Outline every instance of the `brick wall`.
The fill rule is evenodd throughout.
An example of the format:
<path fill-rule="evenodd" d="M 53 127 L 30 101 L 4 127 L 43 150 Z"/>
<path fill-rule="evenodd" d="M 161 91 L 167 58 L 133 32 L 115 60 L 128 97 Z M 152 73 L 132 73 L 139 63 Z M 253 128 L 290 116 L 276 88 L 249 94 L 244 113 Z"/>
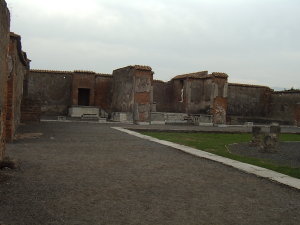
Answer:
<path fill-rule="evenodd" d="M 36 70 L 30 70 L 28 74 L 26 79 L 27 85 L 24 97 L 27 101 L 22 105 L 23 112 L 29 113 L 32 109 L 25 109 L 26 105 L 29 106 L 26 102 L 34 101 L 37 108 L 40 103 L 41 111 L 42 115 L 52 116 L 63 115 L 67 115 L 68 109 L 72 104 L 71 98 L 72 82 L 72 72 L 68 71 L 58 71 Z M 27 119 L 27 115 L 22 117 Z"/>
<path fill-rule="evenodd" d="M 73 75 L 72 88 L 72 105 L 78 105 L 78 89 L 81 88 L 89 89 L 90 90 L 89 101 L 89 105 L 91 106 L 95 106 L 95 91 L 96 77 L 95 79 L 96 74 L 93 72 L 75 71 Z"/>
<path fill-rule="evenodd" d="M 36 100 L 29 99 L 25 97 L 25 98 L 22 99 L 21 110 L 21 122 L 26 122 L 30 121 L 39 122 L 41 117 L 42 112 L 41 111 L 41 105 L 40 101 Z"/>
<path fill-rule="evenodd" d="M 98 75 L 96 76 L 95 85 L 95 106 L 99 106 L 102 109 L 108 113 L 109 112 L 111 112 L 112 91 L 112 76 L 110 75 Z"/>
<path fill-rule="evenodd" d="M 296 125 L 298 124 L 299 118 L 299 111 L 300 95 L 300 91 L 283 91 L 281 92 L 276 92 L 272 93 L 270 103 L 270 111 L 268 117 L 273 118 L 273 119 L 285 124 Z"/>
<path fill-rule="evenodd" d="M 229 116 L 257 117 L 263 117 L 268 115 L 270 99 L 272 91 L 269 87 L 254 85 L 232 84 L 230 82 L 228 89 L 228 112 Z"/>
<path fill-rule="evenodd" d="M 172 103 L 172 87 L 171 82 L 166 82 L 154 80 L 153 83 L 153 101 L 156 105 L 156 111 L 159 112 L 172 112 L 172 106 L 171 101 Z"/>
<path fill-rule="evenodd" d="M 134 104 L 133 119 L 135 123 L 146 122 L 150 122 L 151 115 L 150 114 L 151 110 L 151 106 L 153 102 L 153 95 L 152 91 L 153 75 L 152 68 L 148 67 L 135 66 L 134 71 Z"/>
<path fill-rule="evenodd" d="M 6 91 L 8 72 L 7 63 L 7 59 L 9 44 L 9 35 L 10 19 L 10 15 L 5 1 L 4 0 L 0 0 L 0 160 L 2 160 L 4 156 L 5 146 L 5 131 L 6 109 Z"/>
<path fill-rule="evenodd" d="M 24 78 L 27 73 L 29 69 L 29 61 L 26 55 L 22 50 L 21 42 L 21 38 L 18 34 L 10 33 L 10 39 L 8 61 L 8 69 L 9 75 L 8 73 L 7 88 L 7 100 L 6 129 L 6 141 L 9 142 L 13 140 L 13 137 L 17 128 L 20 123 L 21 115 L 21 103 L 23 95 L 23 88 Z"/>

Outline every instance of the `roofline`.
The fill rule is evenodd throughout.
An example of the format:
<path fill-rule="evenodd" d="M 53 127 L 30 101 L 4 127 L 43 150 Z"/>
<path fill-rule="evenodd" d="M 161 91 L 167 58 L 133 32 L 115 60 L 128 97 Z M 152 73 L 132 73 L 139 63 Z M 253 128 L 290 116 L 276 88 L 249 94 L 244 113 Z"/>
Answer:
<path fill-rule="evenodd" d="M 110 74 L 98 73 L 91 71 L 80 70 L 68 71 L 51 70 L 32 69 L 30 69 L 30 72 L 37 73 L 45 73 L 62 74 L 73 74 L 77 73 L 82 74 L 98 76 L 108 77 L 112 77 L 112 75 Z"/>
<path fill-rule="evenodd" d="M 235 83 L 228 83 L 228 86 L 235 86 L 246 87 L 261 88 L 266 88 L 272 90 L 274 89 L 269 88 L 271 87 L 260 85 L 247 84 Z"/>

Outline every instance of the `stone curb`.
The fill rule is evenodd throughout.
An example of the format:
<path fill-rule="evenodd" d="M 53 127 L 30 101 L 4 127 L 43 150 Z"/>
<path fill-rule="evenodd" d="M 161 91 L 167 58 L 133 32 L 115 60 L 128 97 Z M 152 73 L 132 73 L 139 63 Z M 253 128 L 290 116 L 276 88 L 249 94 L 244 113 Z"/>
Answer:
<path fill-rule="evenodd" d="M 230 159 L 197 149 L 182 145 L 163 140 L 161 140 L 148 136 L 141 134 L 137 132 L 126 129 L 119 127 L 110 127 L 112 128 L 140 138 L 154 142 L 174 148 L 198 157 L 207 159 L 221 163 L 228 166 L 233 167 L 241 171 L 271 180 L 290 187 L 300 190 L 300 179 L 295 178 L 267 169 L 253 165 L 245 163 Z"/>

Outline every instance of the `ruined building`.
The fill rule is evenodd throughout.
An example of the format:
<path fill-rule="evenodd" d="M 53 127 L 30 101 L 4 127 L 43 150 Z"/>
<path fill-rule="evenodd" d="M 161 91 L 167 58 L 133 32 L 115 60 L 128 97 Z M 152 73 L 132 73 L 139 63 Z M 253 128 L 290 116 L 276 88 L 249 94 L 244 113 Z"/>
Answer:
<path fill-rule="evenodd" d="M 21 38 L 19 35 L 10 32 L 10 15 L 5 1 L 1 0 L 0 3 L 0 52 L 0 119 L 0 161 L 4 158 L 5 142 L 9 142 L 12 141 L 15 131 L 19 124 L 21 119 L 21 104 L 23 96 L 23 92 L 24 78 L 29 70 L 29 64 L 30 62 L 27 58 L 26 53 L 22 51 Z"/>
<path fill-rule="evenodd" d="M 25 98 L 38 101 L 40 104 L 41 114 L 47 116 L 71 116 L 80 117 L 84 114 L 95 114 L 116 121 L 129 121 L 139 124 L 150 123 L 185 122 L 190 118 L 197 118 L 200 123 L 225 124 L 242 124 L 246 122 L 263 123 L 277 122 L 281 124 L 294 125 L 299 124 L 299 111 L 300 91 L 285 91 L 277 92 L 265 86 L 229 83 L 227 74 L 214 72 L 210 74 L 205 71 L 174 76 L 174 78 L 167 82 L 153 80 L 153 72 L 151 67 L 135 65 L 114 70 L 112 74 L 102 74 L 89 71 L 62 71 L 30 70 L 25 81 L 26 93 Z"/>
<path fill-rule="evenodd" d="M 281 124 L 300 125 L 300 91 L 296 90 L 277 92 L 265 86 L 228 83 L 228 74 L 204 71 L 179 75 L 167 82 L 153 80 L 153 72 L 151 67 L 137 65 L 116 69 L 110 74 L 104 74 L 87 71 L 65 71 L 29 70 L 30 61 L 22 50 L 20 35 L 10 32 L 10 15 L 4 0 L 0 0 L 0 115 L 0 161 L 4 157 L 5 142 L 13 141 L 13 136 L 20 121 L 39 121 L 41 116 L 68 116 L 81 118 L 86 117 L 94 117 L 117 121 L 132 122 L 136 124 L 175 123 L 212 124 L 242 124 L 246 122 L 263 123 L 277 122 Z"/>

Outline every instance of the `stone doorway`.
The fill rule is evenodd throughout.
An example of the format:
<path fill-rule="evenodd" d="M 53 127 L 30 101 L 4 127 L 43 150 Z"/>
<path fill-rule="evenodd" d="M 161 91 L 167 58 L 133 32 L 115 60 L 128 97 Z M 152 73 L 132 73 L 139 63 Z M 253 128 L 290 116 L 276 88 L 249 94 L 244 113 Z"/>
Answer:
<path fill-rule="evenodd" d="M 86 88 L 79 88 L 78 91 L 78 105 L 85 106 L 89 106 L 90 104 L 89 105 L 90 101 L 90 89 Z"/>

